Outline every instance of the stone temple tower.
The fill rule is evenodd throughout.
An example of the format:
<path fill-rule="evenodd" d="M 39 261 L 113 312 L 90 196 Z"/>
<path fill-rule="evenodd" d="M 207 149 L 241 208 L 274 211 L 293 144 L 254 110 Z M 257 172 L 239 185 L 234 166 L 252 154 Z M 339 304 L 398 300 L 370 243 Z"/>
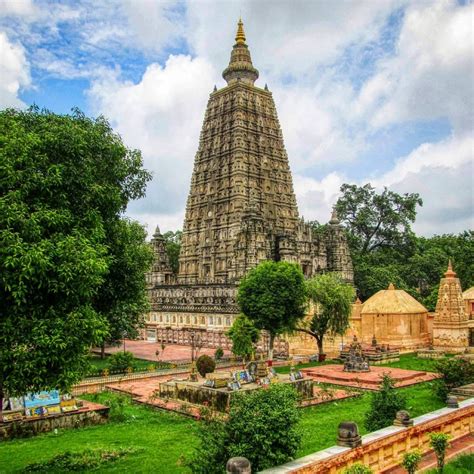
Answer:
<path fill-rule="evenodd" d="M 158 339 L 162 327 L 167 325 L 180 330 L 198 326 L 210 333 L 224 332 L 238 312 L 235 299 L 238 282 L 249 270 L 266 260 L 297 262 L 307 277 L 326 271 L 338 271 L 346 281 L 352 283 L 353 277 L 352 264 L 343 228 L 334 214 L 324 234 L 316 233 L 299 216 L 288 159 L 273 97 L 266 85 L 263 89 L 254 85 L 260 74 L 253 64 L 240 19 L 229 64 L 222 73 L 227 85 L 219 90 L 215 88 L 209 98 L 196 154 L 186 209 L 179 260 L 179 272 L 172 281 L 150 285 L 152 312 L 149 318 L 150 339 L 156 327 Z"/>
<path fill-rule="evenodd" d="M 436 347 L 453 349 L 454 350 L 463 350 L 469 346 L 469 339 L 468 316 L 465 310 L 465 304 L 463 299 L 460 281 L 452 267 L 451 261 L 449 259 L 448 268 L 440 282 L 437 302 L 433 324 L 433 345 Z"/>

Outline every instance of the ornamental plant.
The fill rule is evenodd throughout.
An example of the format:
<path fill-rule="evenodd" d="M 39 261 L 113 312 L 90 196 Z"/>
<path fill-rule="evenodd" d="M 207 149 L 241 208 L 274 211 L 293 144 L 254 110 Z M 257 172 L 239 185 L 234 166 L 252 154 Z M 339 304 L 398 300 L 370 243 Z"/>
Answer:
<path fill-rule="evenodd" d="M 342 474 L 373 474 L 373 470 L 369 467 L 368 467 L 363 464 L 358 462 L 345 469 Z"/>
<path fill-rule="evenodd" d="M 125 372 L 129 368 L 135 368 L 135 359 L 133 353 L 126 351 L 118 352 L 108 357 L 108 361 L 109 369 L 116 372 Z"/>
<path fill-rule="evenodd" d="M 414 450 L 408 452 L 404 454 L 402 464 L 403 467 L 407 470 L 408 474 L 415 474 L 415 473 L 422 458 L 422 453 L 418 450 Z"/>
<path fill-rule="evenodd" d="M 214 356 L 215 360 L 218 361 L 222 359 L 224 355 L 224 351 L 223 351 L 222 347 L 217 347 L 215 351 Z"/>
<path fill-rule="evenodd" d="M 396 390 L 393 379 L 387 374 L 384 373 L 380 390 L 373 393 L 370 404 L 370 408 L 365 417 L 365 426 L 368 431 L 374 431 L 391 425 L 396 416 L 397 411 L 406 409 L 406 400 L 404 396 Z"/>
<path fill-rule="evenodd" d="M 430 433 L 430 445 L 433 449 L 437 458 L 437 464 L 438 472 L 441 473 L 444 471 L 445 459 L 446 451 L 449 446 L 449 435 L 441 432 L 437 432 L 433 433 Z"/>
<path fill-rule="evenodd" d="M 216 365 L 215 360 L 209 356 L 205 354 L 202 355 L 197 358 L 196 363 L 196 367 L 200 375 L 204 378 L 207 373 L 211 373 L 215 371 Z"/>

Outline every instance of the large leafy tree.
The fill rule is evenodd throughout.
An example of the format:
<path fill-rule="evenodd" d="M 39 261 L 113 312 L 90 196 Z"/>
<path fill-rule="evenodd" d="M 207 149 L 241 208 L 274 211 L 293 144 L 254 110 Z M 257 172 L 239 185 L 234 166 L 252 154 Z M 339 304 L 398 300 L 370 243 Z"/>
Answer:
<path fill-rule="evenodd" d="M 338 200 L 336 206 L 339 217 L 348 229 L 352 238 L 352 247 L 363 254 L 382 248 L 398 247 L 408 244 L 412 235 L 411 226 L 416 217 L 416 207 L 422 205 L 422 201 L 417 193 L 400 195 L 386 188 L 380 194 L 369 184 L 359 187 L 355 185 L 343 184 L 340 189 L 342 195 Z"/>
<path fill-rule="evenodd" d="M 294 330 L 298 322 L 304 317 L 306 308 L 306 301 L 304 277 L 298 265 L 286 262 L 265 261 L 253 269 L 244 277 L 239 286 L 237 300 L 242 313 L 250 319 L 258 329 L 265 330 L 269 332 L 269 360 L 273 360 L 273 350 L 274 340 L 277 335 Z"/>
<path fill-rule="evenodd" d="M 260 331 L 255 326 L 253 322 L 243 314 L 240 314 L 235 320 L 232 326 L 227 333 L 232 342 L 232 351 L 235 355 L 240 356 L 245 358 L 250 356 L 254 351 L 254 347 L 258 340 L 260 335 Z"/>
<path fill-rule="evenodd" d="M 316 339 L 319 355 L 323 354 L 323 343 L 325 335 L 343 335 L 349 326 L 349 319 L 351 312 L 351 306 L 355 297 L 355 292 L 352 286 L 344 283 L 340 277 L 334 273 L 328 273 L 312 278 L 306 282 L 307 295 L 313 304 L 314 308 L 314 314 L 310 320 L 301 324 L 297 331 L 305 332 Z"/>
<path fill-rule="evenodd" d="M 53 388 L 67 389 L 80 378 L 90 346 L 100 342 L 107 334 L 111 314 L 120 306 L 122 297 L 132 305 L 131 289 L 111 291 L 114 281 L 126 285 L 121 271 L 127 267 L 126 262 L 118 263 L 121 258 L 134 258 L 132 253 L 126 257 L 117 254 L 131 238 L 130 234 L 137 231 L 136 225 L 121 220 L 128 202 L 143 195 L 150 176 L 142 167 L 142 159 L 139 151 L 127 149 L 104 118 L 89 119 L 76 110 L 72 115 L 60 116 L 33 108 L 24 112 L 9 110 L 0 112 L 0 398 L 6 392 L 13 396 L 27 392 Z M 106 304 L 100 297 L 102 289 L 106 299 L 116 298 L 115 302 Z"/>

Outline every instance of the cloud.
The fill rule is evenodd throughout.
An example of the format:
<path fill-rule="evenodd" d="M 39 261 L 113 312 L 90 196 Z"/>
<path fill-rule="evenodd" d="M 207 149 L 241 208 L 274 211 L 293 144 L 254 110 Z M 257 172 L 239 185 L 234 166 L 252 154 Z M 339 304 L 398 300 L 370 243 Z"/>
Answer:
<path fill-rule="evenodd" d="M 29 65 L 26 59 L 24 49 L 20 43 L 11 43 L 5 32 L 0 32 L 0 108 L 13 107 L 20 107 L 24 106 L 23 102 L 18 98 L 18 94 L 21 88 L 25 88 L 31 85 L 29 70 Z"/>
<path fill-rule="evenodd" d="M 122 137 L 127 146 L 141 149 L 144 157 L 145 167 L 154 173 L 153 181 L 148 185 L 147 198 L 129 206 L 129 213 L 142 222 L 149 218 L 149 228 L 153 229 L 158 224 L 167 231 L 166 222 L 181 227 L 186 197 L 189 187 L 194 156 L 197 150 L 200 130 L 208 97 L 213 85 L 214 70 L 211 65 L 205 60 L 188 56 L 170 56 L 163 67 L 156 63 L 149 65 L 138 83 L 122 80 L 116 71 L 109 71 L 94 81 L 88 95 L 97 112 L 105 114 L 111 121 L 115 129 Z"/>

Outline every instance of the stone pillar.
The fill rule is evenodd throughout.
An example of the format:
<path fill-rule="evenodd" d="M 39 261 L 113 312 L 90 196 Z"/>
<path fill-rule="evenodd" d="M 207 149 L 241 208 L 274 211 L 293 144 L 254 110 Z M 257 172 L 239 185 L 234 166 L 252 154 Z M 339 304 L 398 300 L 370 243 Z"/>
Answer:
<path fill-rule="evenodd" d="M 234 457 L 229 459 L 226 465 L 226 474 L 251 474 L 251 465 L 247 458 L 241 457 Z"/>
<path fill-rule="evenodd" d="M 361 437 L 359 434 L 358 427 L 356 423 L 351 421 L 340 422 L 338 429 L 337 445 L 347 447 L 354 448 L 359 446 L 362 444 Z"/>

